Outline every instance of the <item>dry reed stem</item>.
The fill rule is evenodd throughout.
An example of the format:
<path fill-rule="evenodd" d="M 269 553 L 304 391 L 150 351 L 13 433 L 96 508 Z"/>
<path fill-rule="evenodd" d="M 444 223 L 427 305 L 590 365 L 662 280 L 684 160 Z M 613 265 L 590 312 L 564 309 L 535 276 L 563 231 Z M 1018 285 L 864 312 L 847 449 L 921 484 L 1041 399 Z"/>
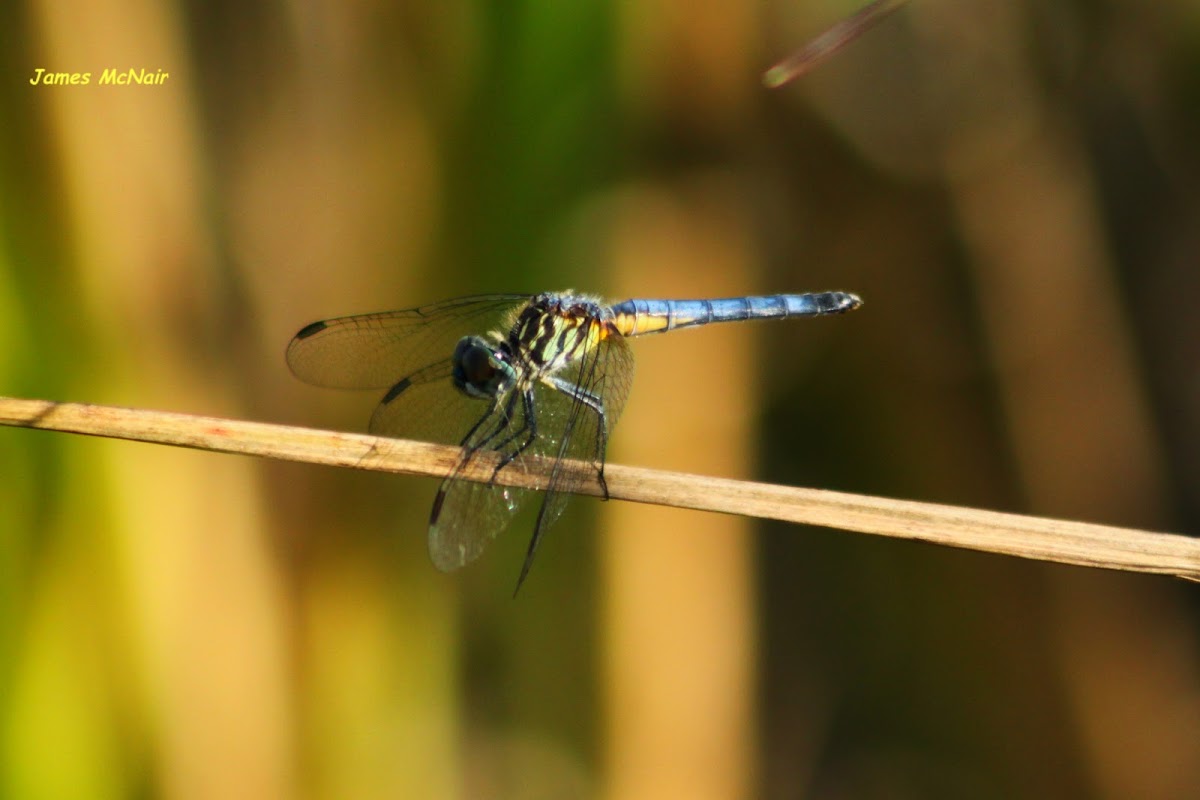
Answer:
<path fill-rule="evenodd" d="M 780 87 L 810 72 L 899 8 L 909 0 L 876 0 L 852 15 L 838 22 L 766 71 L 762 79 L 765 86 L 772 89 Z"/>
<path fill-rule="evenodd" d="M 741 481 L 609 464 L 605 469 L 610 498 L 765 518 L 928 542 L 1031 559 L 1118 570 L 1165 574 L 1200 581 L 1200 540 L 1181 535 L 927 503 Z M 287 426 L 109 406 L 0 398 L 0 424 L 108 437 L 335 466 L 436 477 L 443 477 L 455 462 L 459 447 Z M 510 485 L 538 488 L 540 467 L 535 461 L 527 474 L 505 471 L 497 480 Z M 488 480 L 492 474 L 486 462 L 464 475 L 471 480 Z M 600 488 L 592 476 L 579 492 L 599 496 Z"/>

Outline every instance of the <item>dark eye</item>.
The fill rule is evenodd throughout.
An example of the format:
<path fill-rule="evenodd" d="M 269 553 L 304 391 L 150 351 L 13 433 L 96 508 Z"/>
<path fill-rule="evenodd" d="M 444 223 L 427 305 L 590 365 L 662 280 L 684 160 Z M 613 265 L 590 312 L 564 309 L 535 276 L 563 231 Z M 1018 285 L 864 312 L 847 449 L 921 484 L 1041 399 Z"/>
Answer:
<path fill-rule="evenodd" d="M 470 396 L 484 398 L 496 397 L 510 386 L 513 379 L 511 367 L 507 364 L 504 354 L 489 346 L 488 342 L 480 337 L 464 337 L 457 345 L 453 359 L 453 379 L 456 386 Z"/>
<path fill-rule="evenodd" d="M 485 385 L 495 377 L 496 370 L 491 359 L 491 353 L 483 347 L 473 346 L 468 348 L 463 352 L 459 362 L 461 371 L 465 382 L 477 386 Z"/>

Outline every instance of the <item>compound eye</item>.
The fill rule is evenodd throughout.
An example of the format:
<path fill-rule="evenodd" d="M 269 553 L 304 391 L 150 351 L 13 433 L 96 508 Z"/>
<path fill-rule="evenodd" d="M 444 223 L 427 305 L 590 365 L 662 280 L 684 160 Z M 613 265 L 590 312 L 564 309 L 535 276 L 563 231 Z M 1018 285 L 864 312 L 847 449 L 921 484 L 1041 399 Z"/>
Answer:
<path fill-rule="evenodd" d="M 463 352 L 459 361 L 460 368 L 465 382 L 477 387 L 485 386 L 493 379 L 497 371 L 493 363 L 490 352 L 485 348 L 473 344 Z"/>
<path fill-rule="evenodd" d="M 453 360 L 453 378 L 456 386 L 470 396 L 484 398 L 496 397 L 510 383 L 509 370 L 500 353 L 494 351 L 485 340 L 478 337 L 464 337 L 457 345 Z"/>

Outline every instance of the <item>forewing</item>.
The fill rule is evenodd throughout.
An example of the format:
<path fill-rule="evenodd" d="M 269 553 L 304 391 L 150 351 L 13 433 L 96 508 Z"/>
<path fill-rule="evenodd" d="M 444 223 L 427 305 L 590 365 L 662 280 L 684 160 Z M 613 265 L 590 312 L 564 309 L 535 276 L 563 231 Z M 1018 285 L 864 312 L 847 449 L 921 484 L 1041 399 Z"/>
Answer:
<path fill-rule="evenodd" d="M 289 345 L 286 356 L 289 367 L 299 379 L 314 385 L 350 389 L 387 387 L 439 360 L 451 356 L 457 341 L 467 334 L 484 334 L 498 327 L 504 327 L 519 307 L 530 299 L 528 295 L 504 294 L 457 298 L 413 309 L 344 317 L 312 323 L 298 332 Z"/>
<path fill-rule="evenodd" d="M 608 438 L 622 411 L 631 389 L 634 365 L 632 354 L 624 338 L 615 334 L 603 340 L 593 352 L 558 375 L 580 391 L 574 396 L 547 385 L 538 389 L 539 432 L 547 433 L 539 440 L 538 455 L 546 456 L 553 465 L 547 483 L 547 489 L 518 581 L 518 589 L 526 577 L 543 534 L 560 516 L 573 492 L 594 481 L 602 474 Z M 574 461 L 591 466 L 590 470 L 566 468 L 564 461 Z M 586 398 L 601 398 L 603 416 L 592 407 Z"/>
<path fill-rule="evenodd" d="M 617 334 L 602 341 L 590 357 L 582 360 L 559 375 L 588 394 L 602 398 L 604 420 L 585 403 L 546 386 L 542 405 L 550 408 L 561 421 L 550 426 L 561 431 L 554 443 L 556 458 L 578 461 L 592 466 L 596 474 L 575 470 L 555 469 L 550 476 L 544 510 L 538 525 L 543 528 L 553 523 L 561 513 L 572 492 L 582 485 L 593 482 L 603 468 L 607 440 L 622 412 L 631 388 L 634 364 L 632 354 L 625 339 Z"/>

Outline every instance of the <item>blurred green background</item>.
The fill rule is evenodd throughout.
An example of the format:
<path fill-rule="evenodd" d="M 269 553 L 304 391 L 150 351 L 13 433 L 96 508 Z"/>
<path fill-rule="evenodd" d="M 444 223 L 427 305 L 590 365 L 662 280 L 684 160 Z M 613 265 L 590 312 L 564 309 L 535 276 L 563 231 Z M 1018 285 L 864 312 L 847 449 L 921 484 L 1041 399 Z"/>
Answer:
<path fill-rule="evenodd" d="M 609 455 L 616 462 L 1193 533 L 1200 516 L 1200 4 L 1182 1 L 916 0 L 799 84 L 766 91 L 760 71 L 856 7 L 847 1 L 681 2 L 154 3 L 101 0 L 91 3 L 14 2 L 0 6 L 0 393 L 362 430 L 377 396 L 314 390 L 289 376 L 282 351 L 297 328 L 322 317 L 411 306 L 467 293 L 573 288 L 621 299 L 840 289 L 861 293 L 867 306 L 845 318 L 707 329 L 635 342 L 640 374 Z M 1182 798 L 1200 787 L 1200 593 L 1179 581 L 1055 566 L 835 532 L 579 498 L 550 535 L 519 598 L 510 599 L 530 523 L 517 524 L 468 570 L 442 576 L 427 562 L 424 534 L 434 482 L 3 428 L 0 458 L 0 795 L 19 798 L 447 797 Z M 98 86 L 107 68 L 169 72 L 161 86 Z M 88 86 L 30 86 L 36 68 L 93 74 Z"/>

